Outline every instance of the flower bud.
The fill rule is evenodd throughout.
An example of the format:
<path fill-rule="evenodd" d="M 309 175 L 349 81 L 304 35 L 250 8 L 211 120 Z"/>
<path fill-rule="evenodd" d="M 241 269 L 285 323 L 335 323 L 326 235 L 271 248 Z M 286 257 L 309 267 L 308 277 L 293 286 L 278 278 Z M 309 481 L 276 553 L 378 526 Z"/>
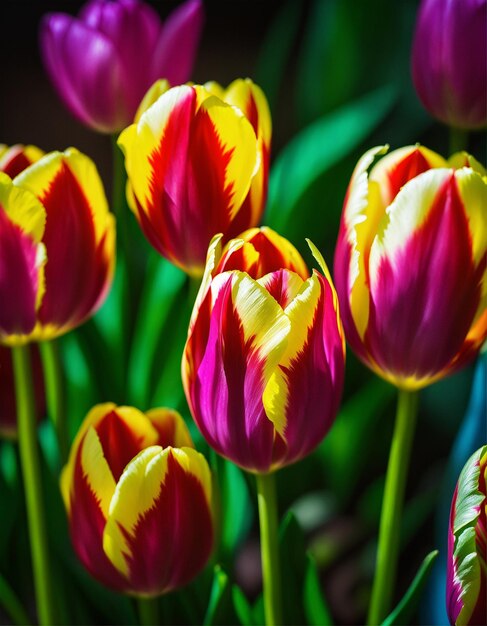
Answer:
<path fill-rule="evenodd" d="M 367 152 L 356 166 L 346 195 L 335 256 L 335 278 L 347 340 L 358 356 L 374 371 L 397 386 L 409 390 L 419 389 L 457 370 L 476 355 L 487 335 L 486 281 L 487 229 L 484 210 L 487 205 L 487 181 L 483 167 L 467 154 L 454 155 L 449 163 L 440 156 L 424 147 L 410 146 L 392 152 L 383 158 L 367 173 L 375 157 L 386 152 L 388 148 L 375 148 Z"/>
<path fill-rule="evenodd" d="M 412 74 L 415 87 L 419 97 L 425 107 L 432 115 L 450 126 L 468 129 L 481 128 L 487 126 L 487 0 L 423 0 L 420 6 L 415 31 L 412 53 Z"/>
<path fill-rule="evenodd" d="M 219 453 L 248 471 L 264 473 L 295 462 L 308 454 L 318 445 L 333 423 L 340 401 L 344 372 L 344 343 L 336 294 L 323 259 L 314 246 L 310 246 L 323 272 L 309 275 L 299 253 L 290 244 L 268 229 L 255 229 L 228 243 L 222 253 L 220 236 L 215 237 L 210 246 L 205 273 L 192 316 L 182 363 L 182 375 L 188 404 L 198 427 L 210 446 Z"/>
<path fill-rule="evenodd" d="M 152 596 L 168 592 L 185 585 L 199 573 L 209 558 L 213 542 L 213 527 L 211 507 L 211 477 L 207 462 L 194 448 L 184 421 L 177 412 L 167 409 L 154 409 L 144 414 L 132 407 L 118 407 L 108 403 L 95 406 L 86 417 L 74 442 L 68 462 L 61 475 L 61 490 L 68 514 L 71 538 L 75 550 L 82 563 L 95 578 L 112 589 L 137 595 Z"/>

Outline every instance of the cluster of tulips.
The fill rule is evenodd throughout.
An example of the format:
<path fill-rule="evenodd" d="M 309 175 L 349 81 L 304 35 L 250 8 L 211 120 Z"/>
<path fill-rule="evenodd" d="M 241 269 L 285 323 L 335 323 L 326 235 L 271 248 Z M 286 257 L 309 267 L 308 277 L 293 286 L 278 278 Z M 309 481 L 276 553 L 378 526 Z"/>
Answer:
<path fill-rule="evenodd" d="M 92 0 L 76 19 L 60 13 L 44 17 L 40 40 L 46 67 L 60 96 L 79 120 L 98 131 L 117 134 L 127 173 L 126 200 L 147 240 L 157 252 L 186 272 L 198 285 L 182 359 L 181 374 L 188 407 L 201 434 L 212 449 L 257 478 L 266 624 L 281 624 L 275 472 L 310 455 L 329 432 L 339 409 L 345 374 L 345 341 L 366 366 L 399 389 L 398 412 L 386 482 L 369 623 L 379 624 L 391 610 L 398 555 L 398 534 L 419 390 L 460 369 L 477 355 L 487 337 L 487 173 L 483 166 L 467 152 L 458 151 L 447 159 L 419 144 L 396 149 L 380 146 L 368 150 L 358 161 L 346 192 L 334 261 L 334 283 L 320 250 L 307 241 L 316 266 L 311 272 L 292 243 L 261 223 L 266 201 L 271 145 L 271 117 L 264 92 L 249 79 L 238 79 L 225 88 L 216 83 L 187 84 L 202 25 L 202 3 L 191 0 L 180 6 L 163 26 L 152 8 L 137 0 Z M 0 166 L 0 341 L 13 352 L 19 435 L 29 519 L 39 620 L 44 624 L 54 623 L 35 439 L 36 396 L 32 382 L 29 344 L 38 342 L 49 353 L 51 340 L 81 325 L 104 303 L 116 268 L 116 228 L 95 163 L 75 148 L 45 154 L 38 147 L 18 145 L 1 149 Z M 172 408 L 139 409 L 107 402 L 92 407 L 73 441 L 60 481 L 74 551 L 91 575 L 110 589 L 148 599 L 183 587 L 203 569 L 211 555 L 218 527 L 215 494 L 218 488 L 207 461 L 195 448 L 184 419 Z M 451 508 L 447 601 L 451 624 L 484 624 L 486 585 L 487 446 L 472 455 L 460 477 Z M 444 121 L 469 128 L 486 124 L 485 93 L 449 99 Z M 437 2 L 424 2 L 416 34 L 415 79 L 422 86 L 428 23 Z M 423 90 L 425 103 L 439 90 L 429 79 Z M 469 3 L 457 2 L 457 12 L 467 24 Z M 60 448 L 69 446 L 59 427 Z M 453 95 L 466 91 L 452 86 Z"/>

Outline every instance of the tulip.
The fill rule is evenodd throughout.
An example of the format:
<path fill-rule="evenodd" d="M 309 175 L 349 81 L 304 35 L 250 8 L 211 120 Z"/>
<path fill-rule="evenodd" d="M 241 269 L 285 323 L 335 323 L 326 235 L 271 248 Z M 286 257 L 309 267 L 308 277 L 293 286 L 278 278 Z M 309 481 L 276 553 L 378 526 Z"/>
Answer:
<path fill-rule="evenodd" d="M 155 10 L 149 5 L 138 0 L 91 0 L 82 9 L 77 19 L 61 12 L 45 15 L 40 28 L 40 44 L 44 65 L 59 96 L 78 120 L 97 131 L 105 133 L 117 132 L 132 122 L 136 110 L 145 92 L 155 80 L 162 77 L 168 79 L 171 84 L 181 84 L 189 79 L 202 28 L 203 8 L 201 0 L 189 0 L 178 7 L 163 24 Z"/>
<path fill-rule="evenodd" d="M 44 152 L 35 146 L 31 145 L 25 146 L 18 144 L 10 147 L 4 146 L 2 151 L 0 148 L 0 171 L 6 173 L 12 179 L 19 174 L 30 165 L 39 160 L 44 154 Z"/>
<path fill-rule="evenodd" d="M 487 335 L 486 284 L 487 233 L 484 213 L 487 202 L 487 181 L 483 167 L 466 153 L 454 155 L 449 163 L 439 155 L 423 147 L 409 146 L 395 151 L 384 157 L 368 172 L 376 156 L 387 152 L 387 147 L 372 148 L 359 160 L 347 190 L 335 255 L 335 277 L 346 337 L 353 350 L 366 365 L 399 388 L 397 412 L 384 490 L 376 568 L 367 624 L 381 623 L 388 613 L 392 601 L 398 556 L 401 514 L 417 411 L 417 390 L 457 370 L 475 356 Z"/>
<path fill-rule="evenodd" d="M 353 174 L 346 196 L 335 256 L 335 277 L 346 337 L 356 354 L 375 372 L 401 389 L 416 390 L 459 369 L 476 355 L 487 334 L 486 285 L 485 275 L 487 242 L 485 211 L 487 204 L 487 184 L 483 167 L 468 155 L 453 155 L 450 164 L 427 148 L 411 146 L 391 152 L 368 172 L 375 156 L 385 152 L 387 148 L 373 148 L 361 158 Z"/>
<path fill-rule="evenodd" d="M 487 69 L 485 61 L 487 54 L 487 0 L 423 0 L 420 7 L 415 30 L 412 54 L 412 75 L 414 84 L 419 97 L 425 107 L 432 115 L 450 126 L 465 129 L 481 128 L 487 126 Z"/>
<path fill-rule="evenodd" d="M 487 547 L 487 492 L 486 488 L 487 476 L 487 446 L 483 446 L 472 455 L 462 470 L 454 493 L 451 507 L 448 549 L 448 562 L 446 596 L 447 611 L 450 623 L 455 626 L 479 625 L 487 623 L 487 590 L 486 569 Z"/>
<path fill-rule="evenodd" d="M 71 147 L 63 153 L 55 152 L 46 155 L 25 170 L 12 181 L 5 174 L 1 174 L 8 203 L 6 216 L 0 215 L 0 239 L 13 241 L 13 234 L 19 241 L 14 245 L 2 245 L 0 293 L 6 294 L 0 314 L 0 340 L 6 345 L 21 345 L 27 342 L 52 339 L 79 325 L 95 312 L 105 298 L 113 276 L 115 227 L 113 217 L 109 212 L 102 184 L 94 164 L 88 157 Z M 13 233 L 12 222 L 18 226 Z"/>
<path fill-rule="evenodd" d="M 263 474 L 292 463 L 308 455 L 320 442 L 332 424 L 338 409 L 344 376 L 344 343 L 336 295 L 324 261 L 314 246 L 310 247 L 324 274 L 314 271 L 311 278 L 298 252 L 285 240 L 268 229 L 250 231 L 238 239 L 230 241 L 222 252 L 220 235 L 214 238 L 209 249 L 205 273 L 193 312 L 183 357 L 182 374 L 186 396 L 195 421 L 209 445 L 219 453 L 248 471 Z"/>
<path fill-rule="evenodd" d="M 61 475 L 61 489 L 68 515 L 73 546 L 82 563 L 95 578 L 112 589 L 142 596 L 153 596 L 179 588 L 194 578 L 205 565 L 211 553 L 213 539 L 211 503 L 211 477 L 207 462 L 194 448 L 186 426 L 178 413 L 168 409 L 154 409 L 144 414 L 132 407 L 119 407 L 108 403 L 95 406 L 86 417 L 74 441 L 68 462 Z"/>
<path fill-rule="evenodd" d="M 202 276 L 209 242 L 216 233 L 222 232 L 226 240 L 257 224 L 263 211 L 267 185 L 268 153 L 270 146 L 270 116 L 266 100 L 261 90 L 249 80 L 237 80 L 225 90 L 214 84 L 176 87 L 166 91 L 164 84 L 155 85 L 144 99 L 145 112 L 137 111 L 138 121 L 120 134 L 119 143 L 125 155 L 125 164 L 129 181 L 128 201 L 147 239 L 158 252 L 193 276 Z"/>

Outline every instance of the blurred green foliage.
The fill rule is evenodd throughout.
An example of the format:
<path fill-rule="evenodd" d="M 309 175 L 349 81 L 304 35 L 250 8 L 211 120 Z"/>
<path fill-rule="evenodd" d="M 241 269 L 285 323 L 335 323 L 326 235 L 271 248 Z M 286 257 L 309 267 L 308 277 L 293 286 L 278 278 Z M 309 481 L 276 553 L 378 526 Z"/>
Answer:
<path fill-rule="evenodd" d="M 388 142 L 392 148 L 420 141 L 441 152 L 446 144 L 446 130 L 429 118 L 419 105 L 409 77 L 409 53 L 417 1 L 316 0 L 311 2 L 277 2 L 253 77 L 267 94 L 273 115 L 275 152 L 270 177 L 269 199 L 264 222 L 288 237 L 309 260 L 304 238 L 309 236 L 323 253 L 331 268 L 343 197 L 356 160 L 369 146 Z M 373 565 L 375 540 L 393 417 L 395 389 L 372 375 L 349 353 L 346 385 L 341 412 L 327 437 L 311 457 L 278 473 L 279 504 L 283 515 L 280 538 L 286 624 L 314 624 L 361 623 Z M 112 293 L 94 319 L 60 341 L 66 375 L 70 436 L 74 436 L 85 414 L 96 403 L 107 401 L 131 404 L 143 410 L 164 404 L 179 409 L 186 418 L 198 449 L 209 452 L 190 418 L 181 383 L 180 365 L 195 289 L 183 273 L 153 252 L 137 232 L 136 220 L 129 218 L 135 264 L 128 268 L 120 257 Z M 257 534 L 255 515 L 255 488 L 251 479 L 229 462 L 218 458 L 213 465 L 220 481 L 221 534 L 216 560 L 185 590 L 160 599 L 160 610 L 166 623 L 259 624 L 263 621 L 262 598 L 254 592 L 260 581 L 246 585 L 236 557 L 248 551 Z M 398 598 L 408 592 L 386 624 L 409 623 L 434 557 L 431 552 L 408 590 L 408 585 L 433 542 L 432 516 L 437 503 L 437 484 L 466 406 L 473 372 L 470 368 L 422 393 L 419 425 L 414 448 L 404 519 L 403 550 Z M 133 600 L 105 590 L 84 571 L 73 554 L 58 486 L 58 457 L 51 425 L 45 422 L 41 429 L 44 486 L 48 515 L 49 539 L 56 570 L 56 586 L 59 614 L 70 624 L 103 623 L 131 624 L 137 620 Z M 15 444 L 0 442 L 0 588 L 12 591 L 32 616 L 32 588 L 22 487 Z M 338 593 L 337 581 L 344 579 L 350 561 L 356 577 Z M 481 160 L 486 138 L 473 138 L 473 150 Z M 130 293 L 123 288 L 127 272 L 136 283 Z"/>

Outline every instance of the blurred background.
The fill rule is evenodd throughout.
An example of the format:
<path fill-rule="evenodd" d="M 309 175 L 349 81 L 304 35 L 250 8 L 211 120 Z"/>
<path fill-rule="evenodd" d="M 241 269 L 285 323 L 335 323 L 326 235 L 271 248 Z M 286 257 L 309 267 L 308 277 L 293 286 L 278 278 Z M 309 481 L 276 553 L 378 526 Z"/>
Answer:
<path fill-rule="evenodd" d="M 194 82 L 214 80 L 226 85 L 237 77 L 251 77 L 267 94 L 273 117 L 272 169 L 265 223 L 287 236 L 311 263 L 303 238 L 312 237 L 331 267 L 344 194 L 356 160 L 368 147 L 387 142 L 393 148 L 419 142 L 446 156 L 448 151 L 448 130 L 424 112 L 413 89 L 409 70 L 411 42 L 418 2 L 414 0 L 343 0 L 273 1 L 229 0 L 205 2 L 206 19 L 193 77 Z M 363 624 L 371 583 L 382 492 L 395 408 L 395 390 L 369 373 L 349 351 L 343 407 L 330 434 L 313 456 L 278 474 L 284 593 L 286 624 L 323 623 L 323 613 L 316 613 L 316 593 L 324 595 L 323 607 L 335 624 Z M 149 312 L 135 322 L 128 388 L 116 381 L 118 364 L 109 351 L 117 343 L 117 329 L 110 317 L 114 301 L 110 300 L 94 321 L 61 340 L 69 384 L 70 428 L 73 435 L 90 406 L 101 401 L 132 402 L 142 409 L 165 404 L 177 407 L 189 419 L 179 378 L 179 364 L 188 312 L 181 316 L 177 297 L 186 287 L 180 271 L 168 268 L 141 238 L 139 249 L 142 266 L 148 268 L 146 285 L 133 295 L 134 308 L 142 301 Z M 446 540 L 447 513 L 456 476 L 468 455 L 485 441 L 485 357 L 477 366 L 477 386 L 473 388 L 475 365 L 422 392 L 405 507 L 397 600 L 403 595 L 426 554 L 436 547 L 441 550 L 436 570 L 410 623 L 445 623 L 441 572 Z M 0 144 L 35 144 L 47 151 L 75 146 L 95 161 L 110 194 L 112 157 L 110 138 L 90 131 L 73 118 L 58 99 L 42 67 L 37 41 L 39 20 L 48 11 L 78 12 L 82 2 L 3 0 L 2 5 L 0 129 Z M 218 558 L 232 585 L 237 585 L 247 600 L 233 587 L 231 603 L 211 623 L 231 623 L 246 613 L 252 624 L 261 619 L 259 550 L 254 485 L 239 470 L 218 459 L 224 515 Z M 106 623 L 107 615 L 121 623 L 130 623 L 133 615 L 127 601 L 97 586 L 77 565 L 65 536 L 64 515 L 56 490 L 56 461 L 52 434 L 46 424 L 41 431 L 47 481 L 53 485 L 50 531 L 55 550 L 67 563 L 74 581 L 63 591 L 64 603 L 71 603 L 78 623 Z M 31 591 L 22 496 L 14 445 L 2 442 L 0 449 L 0 568 L 28 605 Z M 201 619 L 204 594 L 208 592 L 213 573 L 207 571 L 199 585 L 191 585 L 196 615 L 186 615 L 175 593 L 164 605 L 169 624 Z M 485 133 L 471 134 L 469 150 L 485 164 Z M 164 18 L 177 2 L 150 2 Z M 204 451 L 204 443 L 193 429 L 197 445 Z M 306 546 L 313 560 L 302 557 Z"/>

